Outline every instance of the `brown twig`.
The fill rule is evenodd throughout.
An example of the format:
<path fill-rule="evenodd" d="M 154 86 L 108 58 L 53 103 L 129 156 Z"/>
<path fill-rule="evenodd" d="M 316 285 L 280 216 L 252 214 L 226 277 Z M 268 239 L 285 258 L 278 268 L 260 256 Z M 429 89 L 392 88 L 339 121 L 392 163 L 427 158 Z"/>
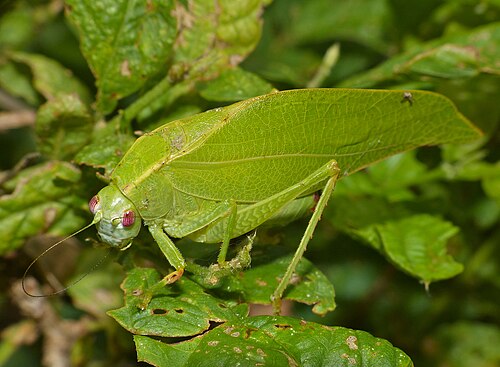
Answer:
<path fill-rule="evenodd" d="M 33 126 L 35 122 L 36 115 L 34 111 L 28 110 L 20 110 L 13 112 L 6 112 L 0 113 L 0 132 L 3 131 L 29 126 Z"/>

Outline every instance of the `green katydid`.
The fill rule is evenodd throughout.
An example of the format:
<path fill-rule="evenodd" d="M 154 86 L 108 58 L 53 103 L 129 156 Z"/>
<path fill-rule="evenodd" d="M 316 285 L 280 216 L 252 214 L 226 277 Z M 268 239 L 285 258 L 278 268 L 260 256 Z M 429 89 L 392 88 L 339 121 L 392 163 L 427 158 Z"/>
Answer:
<path fill-rule="evenodd" d="M 154 287 L 166 286 L 182 276 L 186 263 L 171 238 L 191 237 L 195 242 L 222 243 L 218 261 L 223 266 L 230 239 L 249 232 L 269 220 L 292 218 L 314 207 L 313 213 L 291 263 L 271 298 L 276 310 L 295 269 L 303 254 L 343 169 L 349 168 L 353 172 L 390 155 L 419 146 L 469 140 L 478 136 L 477 132 L 456 110 L 450 101 L 434 93 L 412 91 L 412 104 L 401 104 L 402 91 L 387 91 L 327 89 L 308 89 L 272 93 L 169 123 L 139 137 L 110 175 L 110 184 L 93 197 L 89 204 L 101 240 L 114 247 L 127 248 L 139 232 L 142 220 L 174 270 Z M 143 306 L 147 305 L 153 292 L 144 296 Z M 318 192 L 322 193 L 316 204 L 311 198 Z"/>

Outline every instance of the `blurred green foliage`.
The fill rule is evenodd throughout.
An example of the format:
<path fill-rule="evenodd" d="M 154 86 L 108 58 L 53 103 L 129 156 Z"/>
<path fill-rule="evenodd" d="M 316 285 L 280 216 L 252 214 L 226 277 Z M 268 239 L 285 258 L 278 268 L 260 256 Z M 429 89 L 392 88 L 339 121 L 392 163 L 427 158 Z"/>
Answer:
<path fill-rule="evenodd" d="M 138 364 L 132 335 L 104 312 L 114 317 L 133 300 L 125 282 L 125 306 L 119 286 L 128 270 L 127 283 L 159 275 L 136 267 L 156 265 L 164 274 L 168 265 L 154 260 L 161 257 L 144 232 L 127 253 L 113 254 L 63 298 L 25 298 L 18 282 L 32 258 L 59 239 L 91 221 L 85 205 L 134 140 L 134 130 L 148 131 L 169 121 L 277 89 L 306 88 L 313 79 L 318 86 L 432 90 L 452 99 L 460 111 L 486 133 L 482 140 L 465 145 L 424 148 L 394 157 L 341 180 L 305 256 L 318 269 L 317 288 L 335 286 L 336 310 L 320 318 L 306 305 L 296 304 L 292 313 L 311 322 L 311 331 L 323 325 L 339 325 L 338 334 L 321 334 L 322 342 L 355 335 L 358 341 L 377 342 L 358 329 L 387 340 L 408 354 L 416 365 L 457 366 L 492 366 L 500 364 L 498 348 L 500 329 L 499 295 L 500 193 L 500 103 L 500 1 L 451 0 L 407 2 L 392 0 L 331 1 L 327 0 L 219 1 L 216 9 L 213 1 L 148 1 L 132 3 L 125 1 L 11 1 L 0 2 L 0 210 L 1 234 L 0 287 L 0 365 L 132 366 Z M 51 292 L 46 283 L 58 289 L 94 269 L 107 252 L 73 243 L 42 258 L 34 274 L 40 283 L 27 282 L 32 292 Z M 294 339 L 283 330 L 305 326 L 296 320 L 243 319 L 247 309 L 219 290 L 213 290 L 219 305 L 199 311 L 188 307 L 191 322 L 234 323 L 237 331 L 264 329 L 263 346 L 271 334 L 287 343 Z M 274 251 L 292 253 L 306 225 L 305 220 L 289 226 L 260 232 L 254 245 L 255 265 L 262 261 L 259 255 L 282 259 Z M 406 242 L 432 243 L 430 255 L 444 267 L 437 269 L 425 261 L 407 261 L 415 258 L 402 251 L 390 252 L 395 243 Z M 178 241 L 184 255 L 208 264 L 214 263 L 218 246 L 198 245 L 185 240 Z M 158 364 L 146 351 L 169 346 L 144 336 L 135 337 L 140 359 Z M 410 362 L 384 341 L 391 356 L 384 365 L 403 365 Z M 187 343 L 176 357 L 179 364 L 198 358 Z M 206 294 L 187 278 L 181 285 L 201 299 Z M 205 338 L 209 350 L 219 329 L 212 329 Z M 173 333 L 161 340 L 176 343 L 182 335 Z M 331 62 L 327 50 L 338 46 L 338 56 Z M 430 268 L 436 275 L 429 279 L 418 276 Z M 453 277 L 424 287 L 414 277 L 426 282 Z M 77 236 L 95 238 L 94 228 Z M 289 350 L 298 361 L 307 355 Z M 230 337 L 223 345 L 233 346 Z"/>

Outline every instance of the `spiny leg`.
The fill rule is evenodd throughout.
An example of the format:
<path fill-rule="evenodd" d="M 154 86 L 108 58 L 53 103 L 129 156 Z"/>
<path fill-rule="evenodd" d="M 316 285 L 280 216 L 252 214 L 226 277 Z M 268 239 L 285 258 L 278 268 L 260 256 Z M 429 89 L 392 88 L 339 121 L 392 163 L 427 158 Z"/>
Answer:
<path fill-rule="evenodd" d="M 274 313 L 279 315 L 281 310 L 281 301 L 283 294 L 289 283 L 298 264 L 304 253 L 324 210 L 327 204 L 329 199 L 333 192 L 340 173 L 337 163 L 331 160 L 325 168 L 325 169 L 330 171 L 330 177 L 327 182 L 320 197 L 297 249 L 283 277 L 271 297 Z"/>

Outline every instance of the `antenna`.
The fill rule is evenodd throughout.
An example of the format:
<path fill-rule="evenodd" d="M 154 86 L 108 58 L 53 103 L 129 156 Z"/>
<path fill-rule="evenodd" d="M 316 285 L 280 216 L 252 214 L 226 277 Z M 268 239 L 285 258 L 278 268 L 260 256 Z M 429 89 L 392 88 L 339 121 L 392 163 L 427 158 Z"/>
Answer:
<path fill-rule="evenodd" d="M 109 256 L 110 250 L 106 253 L 106 255 L 102 258 L 94 265 L 90 271 L 84 274 L 79 278 L 64 288 L 54 292 L 46 294 L 33 294 L 28 291 L 26 287 L 26 278 L 30 270 L 38 260 L 44 256 L 50 251 L 65 241 L 83 231 L 87 229 L 101 220 L 101 215 L 96 215 L 92 222 L 68 236 L 57 242 L 45 250 L 32 261 L 27 268 L 24 273 L 22 279 L 22 288 L 25 294 L 32 297 L 46 297 L 56 295 L 61 293 L 65 291 L 79 282 L 91 272 L 95 270 L 99 266 L 103 263 L 104 260 Z"/>

